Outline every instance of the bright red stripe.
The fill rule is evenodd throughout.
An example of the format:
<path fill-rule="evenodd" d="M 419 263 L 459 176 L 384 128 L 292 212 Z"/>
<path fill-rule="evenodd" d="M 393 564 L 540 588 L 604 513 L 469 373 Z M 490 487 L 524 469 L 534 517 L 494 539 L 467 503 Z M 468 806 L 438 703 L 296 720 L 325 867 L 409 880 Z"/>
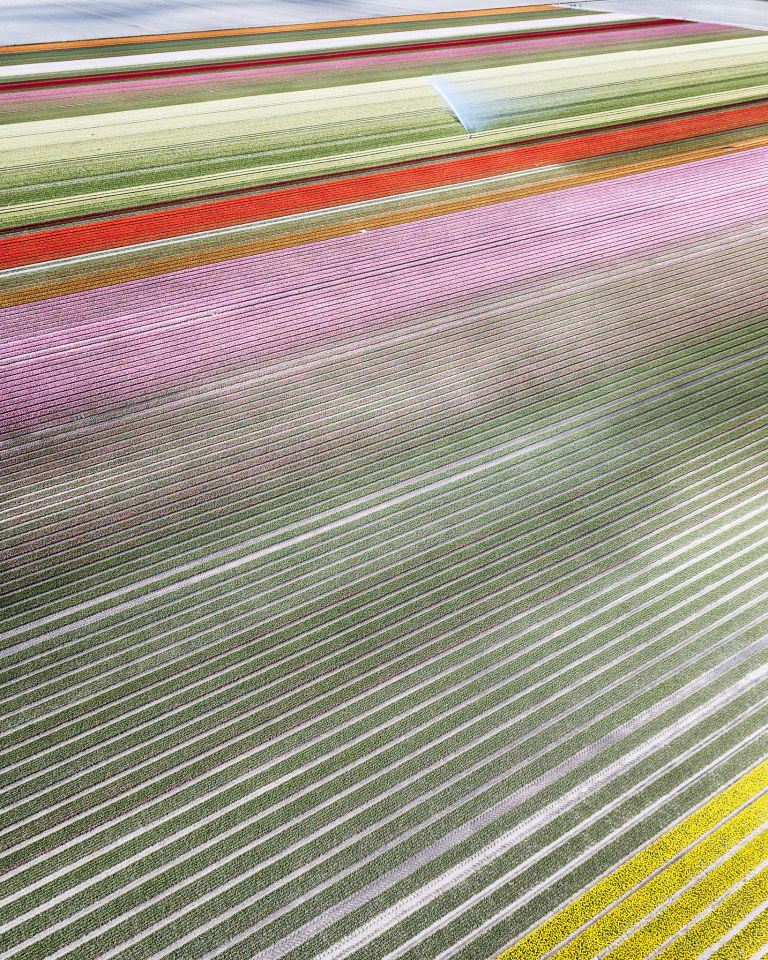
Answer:
<path fill-rule="evenodd" d="M 4 269 L 250 222 L 262 221 L 292 214 L 482 178 L 559 163 L 585 159 L 767 123 L 768 103 L 668 119 L 651 123 L 476 153 L 433 162 L 265 191 L 255 195 L 240 196 L 51 229 L 6 238 L 0 245 L 0 267 Z"/>
<path fill-rule="evenodd" d="M 344 51 L 333 51 L 322 53 L 222 62 L 111 73 L 103 73 L 80 76 L 33 79 L 0 83 L 0 92 L 54 86 L 65 86 L 130 79 L 137 79 L 265 66 L 283 65 L 386 54 L 505 42 L 521 40 L 630 29 L 652 26 L 662 26 L 684 22 L 676 19 L 650 19 L 620 24 L 603 24 L 554 30 L 544 30 L 451 40 L 404 44 Z"/>

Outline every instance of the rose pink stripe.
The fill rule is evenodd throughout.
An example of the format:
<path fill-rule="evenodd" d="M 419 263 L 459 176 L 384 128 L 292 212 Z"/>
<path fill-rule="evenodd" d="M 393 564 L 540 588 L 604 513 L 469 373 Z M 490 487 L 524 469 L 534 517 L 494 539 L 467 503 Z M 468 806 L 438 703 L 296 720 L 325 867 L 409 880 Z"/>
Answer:
<path fill-rule="evenodd" d="M 4 310 L 0 351 L 0 427 L 14 429 L 61 414 L 106 407 L 182 385 L 191 374 L 217 375 L 223 369 L 239 369 L 396 326 L 430 302 L 436 311 L 460 311 L 462 303 L 511 289 L 545 273 L 560 274 L 644 254 L 673 243 L 764 218 L 764 195 L 768 179 L 768 150 L 764 149 L 558 192 L 337 239 L 63 297 Z"/>

